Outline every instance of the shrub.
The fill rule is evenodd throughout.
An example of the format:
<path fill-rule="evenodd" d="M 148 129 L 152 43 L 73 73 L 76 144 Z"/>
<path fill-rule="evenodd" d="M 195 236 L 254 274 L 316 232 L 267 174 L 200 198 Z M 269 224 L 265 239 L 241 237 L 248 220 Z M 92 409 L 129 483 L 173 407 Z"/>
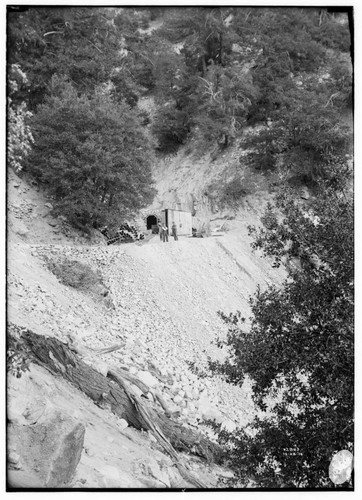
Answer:
<path fill-rule="evenodd" d="M 241 178 L 237 174 L 233 179 L 228 182 L 221 188 L 220 193 L 219 203 L 221 207 L 230 206 L 228 207 L 236 208 L 239 206 L 241 201 L 243 197 L 251 193 L 251 190 L 247 188 L 245 184 Z"/>
<path fill-rule="evenodd" d="M 29 370 L 30 361 L 28 348 L 25 345 L 21 338 L 16 338 L 9 336 L 7 338 L 8 343 L 7 348 L 7 373 L 11 374 L 17 378 L 21 378 L 22 374 Z"/>
<path fill-rule="evenodd" d="M 80 291 L 88 295 L 95 301 L 104 303 L 108 307 L 114 307 L 113 303 L 109 295 L 109 291 L 103 282 L 102 277 L 99 272 L 94 271 L 89 265 L 76 260 L 71 260 L 67 258 L 61 258 L 54 260 L 52 260 L 45 256 L 44 259 L 47 267 L 58 279 L 64 285 Z"/>
<path fill-rule="evenodd" d="M 343 195 L 346 172 L 342 175 L 338 167 L 330 170 L 329 180 L 320 187 L 318 195 L 307 214 L 295 201 L 295 196 L 286 189 L 277 197 L 276 206 L 269 205 L 261 229 L 249 228 L 255 236 L 253 247 L 262 249 L 265 254 L 273 257 L 275 267 L 297 254 L 301 260 L 302 268 L 289 268 L 288 278 L 281 287 L 270 285 L 263 291 L 259 288 L 256 294 L 250 301 L 252 308 L 251 328 L 247 329 L 240 313 L 221 316 L 229 326 L 228 339 L 218 345 L 229 350 L 224 363 L 210 362 L 211 368 L 218 373 L 223 373 L 229 383 L 241 385 L 246 375 L 253 380 L 253 399 L 260 414 L 244 429 L 240 429 L 234 433 L 220 432 L 218 441 L 227 447 L 231 466 L 235 472 L 234 482 L 241 481 L 245 486 L 253 476 L 254 486 L 274 488 L 291 487 L 334 488 L 328 477 L 328 466 L 335 452 L 346 449 L 353 452 L 354 414 L 354 271 L 353 213 L 351 201 Z"/>
<path fill-rule="evenodd" d="M 151 165 L 153 156 L 151 143 L 143 131 L 137 111 L 132 109 L 125 103 L 115 103 L 107 93 L 103 90 L 89 98 L 83 95 L 79 96 L 70 83 L 60 78 L 53 78 L 49 95 L 32 120 L 35 141 L 33 149 L 27 160 L 26 167 L 28 171 L 44 183 L 55 199 L 55 212 L 64 215 L 73 226 L 78 228 L 97 227 L 132 214 L 152 201 L 155 191 L 152 186 Z"/>

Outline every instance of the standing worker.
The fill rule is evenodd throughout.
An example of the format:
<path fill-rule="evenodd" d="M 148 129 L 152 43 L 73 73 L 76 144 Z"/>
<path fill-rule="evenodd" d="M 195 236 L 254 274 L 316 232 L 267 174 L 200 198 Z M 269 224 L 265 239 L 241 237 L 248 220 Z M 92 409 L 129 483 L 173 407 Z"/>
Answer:
<path fill-rule="evenodd" d="M 158 222 L 158 226 L 160 238 L 160 241 L 163 241 L 163 231 L 161 222 Z"/>
<path fill-rule="evenodd" d="M 162 236 L 163 242 L 167 241 L 168 243 L 168 228 L 165 223 L 164 225 L 163 223 L 162 228 Z"/>
<path fill-rule="evenodd" d="M 173 222 L 172 227 L 172 235 L 174 236 L 174 240 L 176 241 L 178 240 L 177 231 L 177 227 L 175 223 L 176 222 Z"/>

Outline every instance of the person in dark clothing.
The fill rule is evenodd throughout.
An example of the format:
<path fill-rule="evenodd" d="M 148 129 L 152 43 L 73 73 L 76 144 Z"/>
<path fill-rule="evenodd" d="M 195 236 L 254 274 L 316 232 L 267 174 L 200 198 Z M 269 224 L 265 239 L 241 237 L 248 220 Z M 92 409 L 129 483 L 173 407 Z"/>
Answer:
<path fill-rule="evenodd" d="M 178 240 L 177 231 L 177 227 L 175 223 L 175 221 L 172 225 L 172 235 L 174 236 L 174 240 L 176 241 Z"/>

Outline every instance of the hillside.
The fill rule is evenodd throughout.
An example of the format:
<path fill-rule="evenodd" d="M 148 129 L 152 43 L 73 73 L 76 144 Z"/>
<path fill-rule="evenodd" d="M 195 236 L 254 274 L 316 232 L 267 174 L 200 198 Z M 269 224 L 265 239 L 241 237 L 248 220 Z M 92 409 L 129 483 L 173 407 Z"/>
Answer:
<path fill-rule="evenodd" d="M 50 204 L 37 189 L 10 172 L 8 182 L 9 203 L 8 222 L 8 321 L 42 335 L 53 336 L 67 343 L 70 339 L 88 352 L 88 362 L 98 370 L 107 365 L 116 367 L 120 364 L 133 372 L 149 370 L 151 361 L 160 374 L 169 376 L 167 385 L 160 387 L 165 398 L 182 412 L 179 419 L 188 426 L 199 426 L 202 419 L 214 416 L 226 426 L 244 425 L 254 413 L 248 384 L 239 389 L 216 380 L 200 379 L 189 370 L 187 362 L 194 362 L 202 371 L 208 355 L 219 357 L 221 353 L 212 342 L 226 330 L 217 313 L 218 309 L 228 313 L 239 309 L 247 316 L 249 312 L 247 297 L 255 291 L 256 285 L 281 279 L 266 261 L 251 253 L 246 228 L 247 223 L 258 221 L 254 213 L 247 212 L 228 222 L 228 230 L 223 236 L 200 239 L 184 238 L 164 244 L 156 234 L 148 243 L 108 246 L 101 243 L 90 245 L 65 235 L 59 227 L 59 219 L 52 218 Z M 154 454 L 152 441 L 130 427 L 123 429 L 119 421 L 106 410 L 100 410 L 66 382 L 53 377 L 41 368 L 31 364 L 31 370 L 18 379 L 9 376 L 9 417 L 13 425 L 27 426 L 30 421 L 23 416 L 28 410 L 41 423 L 56 409 L 84 424 L 86 429 L 84 448 L 71 487 L 145 487 L 155 484 L 148 473 L 133 472 L 135 465 L 140 458 L 146 464 L 169 462 L 169 457 Z M 99 270 L 114 307 L 109 309 L 99 295 L 92 298 L 61 283 L 46 267 L 44 257 L 55 262 L 61 258 L 77 260 Z M 39 478 L 29 465 L 28 451 L 14 436 L 15 455 L 19 455 L 21 464 L 16 473 L 21 485 L 34 485 Z M 92 358 L 90 349 L 104 348 L 119 341 L 123 347 L 120 351 Z M 210 487 L 214 484 L 214 472 L 207 472 L 210 465 L 196 462 L 194 466 Z M 132 460 L 117 459 L 125 448 L 133 450 Z M 101 442 L 107 444 L 103 451 L 98 448 Z"/>
<path fill-rule="evenodd" d="M 337 484 L 326 471 L 337 450 L 353 450 L 353 174 L 352 149 L 353 67 L 353 9 L 316 8 L 184 7 L 23 7 L 8 7 L 7 282 L 7 459 L 9 488 L 105 489 L 263 487 L 333 487 Z M 164 241 L 149 228 L 162 220 L 165 208 L 177 211 L 164 220 L 169 226 L 177 220 L 180 239 Z"/>

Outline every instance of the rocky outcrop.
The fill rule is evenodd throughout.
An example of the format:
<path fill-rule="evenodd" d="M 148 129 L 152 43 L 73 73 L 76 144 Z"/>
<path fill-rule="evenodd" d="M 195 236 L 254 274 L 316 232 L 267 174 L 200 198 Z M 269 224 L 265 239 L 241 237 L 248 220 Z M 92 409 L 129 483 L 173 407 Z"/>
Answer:
<path fill-rule="evenodd" d="M 22 425 L 15 423 L 10 423 L 8 427 L 8 439 L 11 444 L 8 451 L 8 483 L 11 488 L 32 488 L 36 487 L 63 488 L 69 484 L 74 475 L 82 453 L 85 431 L 84 425 L 73 418 L 57 410 L 53 410 L 49 413 L 44 415 L 33 425 Z"/>

